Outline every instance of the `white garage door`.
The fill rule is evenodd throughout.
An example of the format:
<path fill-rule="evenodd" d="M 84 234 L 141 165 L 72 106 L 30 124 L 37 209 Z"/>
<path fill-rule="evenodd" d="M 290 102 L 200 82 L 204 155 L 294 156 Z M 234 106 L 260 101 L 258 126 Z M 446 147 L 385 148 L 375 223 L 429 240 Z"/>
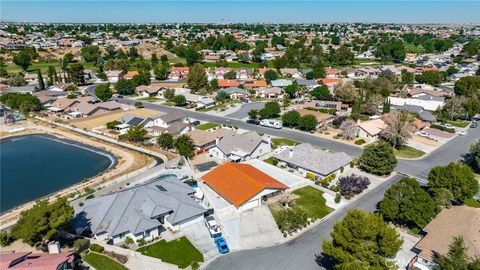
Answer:
<path fill-rule="evenodd" d="M 249 201 L 245 203 L 241 206 L 239 208 L 240 212 L 241 211 L 247 210 L 254 207 L 260 206 L 260 198 L 256 199 L 251 201 Z"/>

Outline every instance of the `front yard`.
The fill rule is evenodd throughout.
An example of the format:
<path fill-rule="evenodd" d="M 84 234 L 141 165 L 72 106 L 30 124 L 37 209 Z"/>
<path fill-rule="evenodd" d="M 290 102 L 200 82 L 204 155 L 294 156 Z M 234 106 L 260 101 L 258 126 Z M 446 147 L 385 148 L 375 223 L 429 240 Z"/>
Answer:
<path fill-rule="evenodd" d="M 165 262 L 177 265 L 183 269 L 192 264 L 190 263 L 196 262 L 200 263 L 204 261 L 202 253 L 193 246 L 191 242 L 184 236 L 180 238 L 169 242 L 162 240 L 151 245 L 139 248 L 140 249 L 136 250 L 144 255 L 149 256 L 160 259 Z"/>
<path fill-rule="evenodd" d="M 282 145 L 287 146 L 294 146 L 300 144 L 299 142 L 292 140 L 284 138 L 272 138 L 271 141 L 273 149 L 275 149 Z"/>
<path fill-rule="evenodd" d="M 395 156 L 399 158 L 418 158 L 424 155 L 426 153 L 422 151 L 409 146 L 402 145 L 404 146 L 400 146 L 395 149 L 394 150 Z"/>
<path fill-rule="evenodd" d="M 203 130 L 207 130 L 218 127 L 221 125 L 217 123 L 203 123 L 205 124 L 201 124 L 197 126 L 196 125 L 196 129 Z"/>
<path fill-rule="evenodd" d="M 93 252 L 89 252 L 89 254 L 82 258 L 86 262 L 95 269 L 98 270 L 128 270 L 128 268 L 127 268 L 118 262 L 104 255 Z"/>
<path fill-rule="evenodd" d="M 293 191 L 294 196 L 295 195 L 299 197 L 294 201 L 294 206 L 303 210 L 307 213 L 309 218 L 319 219 L 329 214 L 334 210 L 326 206 L 326 199 L 322 196 L 323 192 L 311 186 L 308 186 L 303 188 Z"/>

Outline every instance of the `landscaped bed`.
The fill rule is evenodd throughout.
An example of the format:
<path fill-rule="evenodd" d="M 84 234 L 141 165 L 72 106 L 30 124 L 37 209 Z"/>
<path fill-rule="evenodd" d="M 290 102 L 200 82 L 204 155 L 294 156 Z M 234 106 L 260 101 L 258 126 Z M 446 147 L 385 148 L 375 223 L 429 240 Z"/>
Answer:
<path fill-rule="evenodd" d="M 84 261 L 97 270 L 128 270 L 128 268 L 127 268 L 118 262 L 104 255 L 99 254 L 94 252 L 90 252 L 89 254 L 84 257 L 83 258 Z"/>
<path fill-rule="evenodd" d="M 409 146 L 401 146 L 394 149 L 395 156 L 401 158 L 418 158 L 424 155 L 426 153 L 422 151 Z"/>
<path fill-rule="evenodd" d="M 189 240 L 185 237 L 180 238 L 169 242 L 162 240 L 151 245 L 139 248 L 140 249 L 136 250 L 144 255 L 149 256 L 160 259 L 165 262 L 177 265 L 182 269 L 188 267 L 191 263 L 196 262 L 200 263 L 204 261 L 202 253 L 195 248 Z"/>
<path fill-rule="evenodd" d="M 220 126 L 220 124 L 216 123 L 203 123 L 205 124 L 201 124 L 197 126 L 196 125 L 196 129 L 203 130 L 207 130 Z"/>
<path fill-rule="evenodd" d="M 284 138 L 273 138 L 271 139 L 272 147 L 275 149 L 282 145 L 289 146 L 294 146 L 300 144 L 299 142 L 292 140 Z"/>

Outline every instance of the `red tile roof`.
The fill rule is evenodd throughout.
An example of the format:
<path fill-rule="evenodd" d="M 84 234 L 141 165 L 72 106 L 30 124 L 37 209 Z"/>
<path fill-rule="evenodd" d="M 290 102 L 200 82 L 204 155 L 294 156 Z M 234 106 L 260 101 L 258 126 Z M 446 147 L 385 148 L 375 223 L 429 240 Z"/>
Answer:
<path fill-rule="evenodd" d="M 236 80 L 218 80 L 218 86 L 222 88 L 231 87 L 238 87 L 239 85 L 238 81 Z"/>
<path fill-rule="evenodd" d="M 321 78 L 316 81 L 321 82 L 326 85 L 331 84 L 337 84 L 342 83 L 342 79 L 340 78 Z"/>
<path fill-rule="evenodd" d="M 287 186 L 259 170 L 249 164 L 233 163 L 225 163 L 203 176 L 202 179 L 213 189 L 224 198 L 231 203 L 238 207 L 252 198 L 265 189 L 287 189 Z"/>

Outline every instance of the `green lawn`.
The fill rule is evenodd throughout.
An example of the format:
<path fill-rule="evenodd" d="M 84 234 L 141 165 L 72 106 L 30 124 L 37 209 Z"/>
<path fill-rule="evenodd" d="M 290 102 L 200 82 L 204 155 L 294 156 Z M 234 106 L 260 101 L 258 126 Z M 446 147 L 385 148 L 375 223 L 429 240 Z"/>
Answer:
<path fill-rule="evenodd" d="M 411 147 L 409 146 L 400 146 L 393 150 L 396 156 L 396 157 L 403 158 L 418 158 L 424 155 L 426 153 L 422 151 Z"/>
<path fill-rule="evenodd" d="M 197 126 L 196 125 L 196 129 L 203 130 L 207 130 L 220 126 L 220 124 L 216 123 L 203 123 L 205 124 L 201 124 Z"/>
<path fill-rule="evenodd" d="M 263 161 L 269 164 L 276 166 L 276 162 L 277 164 L 278 162 L 275 157 L 271 156 L 273 157 L 270 157 L 264 160 Z"/>
<path fill-rule="evenodd" d="M 447 121 L 447 123 L 453 126 L 461 128 L 464 128 L 470 125 L 471 122 L 469 121 L 463 121 L 457 120 L 459 121 Z"/>
<path fill-rule="evenodd" d="M 299 208 L 303 210 L 307 213 L 308 217 L 311 218 L 318 219 L 324 217 L 334 210 L 326 206 L 326 200 L 322 197 L 323 192 L 311 186 L 307 186 L 296 190 L 292 193 L 300 197 L 294 200 L 294 207 Z"/>
<path fill-rule="evenodd" d="M 27 71 L 28 73 L 32 73 L 36 72 L 36 70 L 40 69 L 45 78 L 48 72 L 49 65 L 55 67 L 56 71 L 59 72 L 61 71 L 60 63 L 58 62 L 40 62 L 36 63 L 34 62 L 29 67 Z M 11 65 L 7 65 L 6 69 L 9 74 L 16 74 L 23 71 L 21 67 L 17 65 L 13 64 L 9 64 Z M 93 70 L 97 70 L 93 63 L 87 62 L 89 63 L 82 63 L 85 69 Z"/>
<path fill-rule="evenodd" d="M 175 103 L 173 102 L 163 102 L 165 103 L 161 103 L 161 105 L 168 106 L 175 106 Z"/>
<path fill-rule="evenodd" d="M 160 100 L 158 98 L 153 96 L 151 96 L 147 97 L 140 98 L 137 100 L 144 101 L 156 101 Z"/>
<path fill-rule="evenodd" d="M 243 68 L 260 68 L 260 63 L 254 63 L 256 62 L 249 63 L 233 62 L 229 62 L 227 67 L 230 68 L 236 69 Z M 216 67 L 216 63 L 214 62 L 205 62 L 201 64 L 205 67 L 212 68 Z"/>
<path fill-rule="evenodd" d="M 413 44 L 409 43 L 404 43 L 405 45 L 405 50 L 409 53 L 423 53 L 425 51 L 423 47 L 421 45 L 417 46 Z"/>
<path fill-rule="evenodd" d="M 464 204 L 470 207 L 479 208 L 480 208 L 480 200 L 477 200 L 473 198 L 471 198 L 466 200 L 465 199 Z"/>
<path fill-rule="evenodd" d="M 177 265 L 182 269 L 187 267 L 193 262 L 198 262 L 200 263 L 204 261 L 202 253 L 196 249 L 186 237 L 182 237 L 178 239 L 168 242 L 162 240 L 151 245 L 146 246 L 136 250 L 144 255 L 153 257 L 161 259 L 163 261 Z"/>
<path fill-rule="evenodd" d="M 84 257 L 83 260 L 89 264 L 91 266 L 97 270 L 128 270 L 128 268 L 127 268 L 120 263 L 104 255 L 92 252 L 88 252 L 90 253 Z"/>
<path fill-rule="evenodd" d="M 284 138 L 273 138 L 271 139 L 272 147 L 275 149 L 282 145 L 293 146 L 300 144 L 299 142 L 292 140 Z"/>

